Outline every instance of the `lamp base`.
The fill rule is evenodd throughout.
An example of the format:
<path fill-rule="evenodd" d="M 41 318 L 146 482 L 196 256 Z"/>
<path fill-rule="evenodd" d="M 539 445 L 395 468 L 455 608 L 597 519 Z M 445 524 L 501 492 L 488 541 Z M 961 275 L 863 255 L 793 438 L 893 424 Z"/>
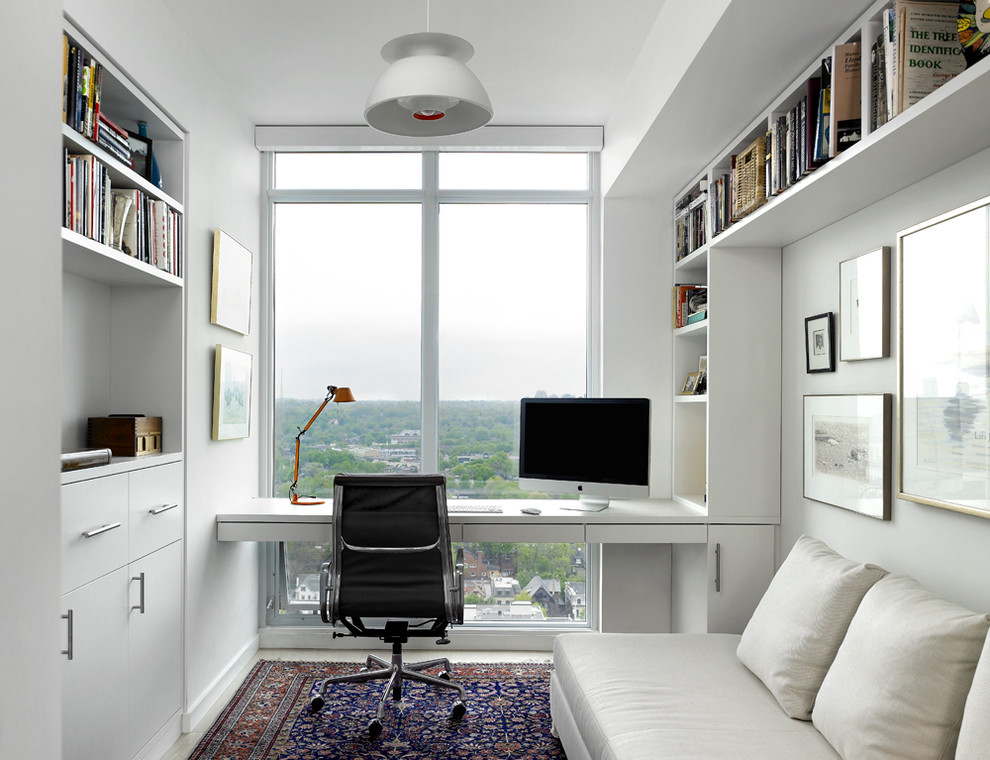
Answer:
<path fill-rule="evenodd" d="M 290 503 L 294 505 L 316 505 L 325 503 L 325 500 L 300 500 L 294 493 L 290 497 Z"/>

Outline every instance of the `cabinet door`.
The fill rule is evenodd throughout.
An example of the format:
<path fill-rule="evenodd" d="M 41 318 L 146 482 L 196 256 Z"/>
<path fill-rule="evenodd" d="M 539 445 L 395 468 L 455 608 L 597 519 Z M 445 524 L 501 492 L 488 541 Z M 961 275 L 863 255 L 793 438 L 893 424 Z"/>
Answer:
<path fill-rule="evenodd" d="M 181 707 L 182 662 L 181 657 L 181 579 L 182 543 L 177 541 L 129 565 L 130 615 L 128 658 L 129 704 L 129 756 L 134 756 Z"/>
<path fill-rule="evenodd" d="M 708 544 L 708 632 L 741 633 L 767 588 L 774 572 L 774 525 L 710 525 Z"/>
<path fill-rule="evenodd" d="M 69 631 L 63 633 L 65 648 L 71 650 L 71 659 L 63 654 L 62 675 L 62 743 L 64 760 L 125 760 L 131 756 L 127 744 L 127 654 L 128 644 L 127 583 L 126 568 L 121 568 L 62 596 L 62 614 L 71 614 L 71 643 Z"/>

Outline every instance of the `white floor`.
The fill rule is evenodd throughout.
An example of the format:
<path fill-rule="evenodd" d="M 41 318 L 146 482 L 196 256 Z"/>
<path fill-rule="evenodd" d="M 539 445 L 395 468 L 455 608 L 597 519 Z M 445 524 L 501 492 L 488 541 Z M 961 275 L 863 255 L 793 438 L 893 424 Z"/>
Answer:
<path fill-rule="evenodd" d="M 182 736 L 164 756 L 161 760 L 186 760 L 258 660 L 285 660 L 350 662 L 363 663 L 368 653 L 362 650 L 267 649 L 259 651 L 230 688 L 212 709 L 204 720 L 189 733 Z M 513 651 L 509 652 L 487 651 L 446 650 L 442 653 L 455 665 L 459 662 L 550 662 L 553 656 L 548 652 Z M 429 656 L 417 657 L 417 651 L 410 651 L 410 660 L 423 659 Z"/>

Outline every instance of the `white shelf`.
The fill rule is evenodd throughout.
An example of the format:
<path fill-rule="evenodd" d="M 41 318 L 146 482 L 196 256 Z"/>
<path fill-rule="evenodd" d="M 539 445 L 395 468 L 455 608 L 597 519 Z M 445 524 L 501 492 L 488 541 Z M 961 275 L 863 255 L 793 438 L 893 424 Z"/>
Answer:
<path fill-rule="evenodd" d="M 151 454 L 138 457 L 113 457 L 109 464 L 61 472 L 61 485 L 80 482 L 128 472 L 136 471 L 158 466 L 183 461 L 183 453 L 174 453 Z"/>
<path fill-rule="evenodd" d="M 674 334 L 676 338 L 693 334 L 702 335 L 707 333 L 708 327 L 708 318 L 679 328 L 674 328 Z"/>
<path fill-rule="evenodd" d="M 672 498 L 676 502 L 680 504 L 694 509 L 698 509 L 707 512 L 707 503 L 704 494 L 674 494 Z"/>
<path fill-rule="evenodd" d="M 113 287 L 118 286 L 130 287 L 139 286 L 170 287 L 183 287 L 182 279 L 154 267 L 115 249 L 62 227 L 62 267 L 65 272 Z"/>
<path fill-rule="evenodd" d="M 702 404 L 707 403 L 707 394 L 701 394 L 699 395 L 674 395 L 674 402 L 680 404 L 696 404 L 700 403 Z"/>

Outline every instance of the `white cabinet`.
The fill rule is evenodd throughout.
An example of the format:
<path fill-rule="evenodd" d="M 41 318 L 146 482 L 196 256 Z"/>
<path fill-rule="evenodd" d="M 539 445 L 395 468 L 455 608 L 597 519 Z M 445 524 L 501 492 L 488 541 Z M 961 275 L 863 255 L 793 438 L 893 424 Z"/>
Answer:
<path fill-rule="evenodd" d="M 774 525 L 710 524 L 707 559 L 708 595 L 707 632 L 741 633 L 771 581 L 774 571 Z"/>
<path fill-rule="evenodd" d="M 63 757 L 68 760 L 126 760 L 138 756 L 160 732 L 177 734 L 182 694 L 181 624 L 182 580 L 182 462 L 177 462 L 64 484 L 62 490 L 62 538 L 63 554 L 62 609 L 66 627 L 61 696 L 63 715 Z"/>

